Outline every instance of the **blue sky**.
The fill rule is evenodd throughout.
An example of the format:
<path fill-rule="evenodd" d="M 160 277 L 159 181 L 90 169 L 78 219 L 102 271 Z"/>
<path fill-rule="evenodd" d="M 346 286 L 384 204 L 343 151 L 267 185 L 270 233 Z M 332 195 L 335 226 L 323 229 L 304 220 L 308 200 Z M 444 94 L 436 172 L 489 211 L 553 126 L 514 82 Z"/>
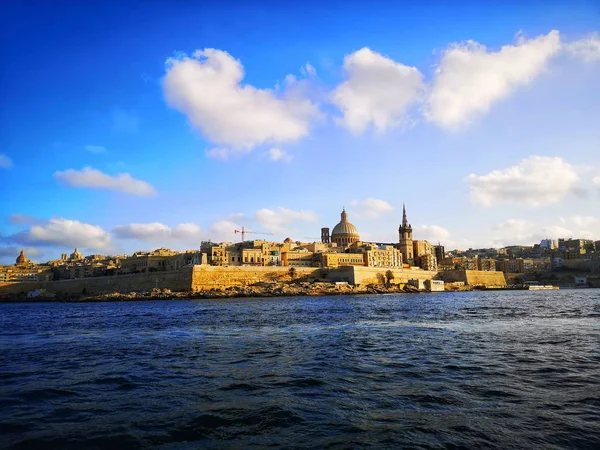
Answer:
<path fill-rule="evenodd" d="M 236 226 L 274 234 L 255 237 L 306 239 L 319 236 L 320 227 L 336 225 L 343 205 L 365 240 L 395 241 L 404 201 L 416 236 L 460 248 L 533 243 L 544 237 L 600 237 L 600 7 L 599 2 L 431 2 L 427 3 L 361 2 L 326 5 L 320 2 L 274 7 L 272 2 L 58 2 L 12 2 L 4 6 L 0 24 L 3 64 L 0 76 L 0 262 L 12 262 L 21 247 L 42 262 L 76 246 L 88 253 L 123 253 L 159 247 L 197 248 L 201 240 L 234 240 Z"/>

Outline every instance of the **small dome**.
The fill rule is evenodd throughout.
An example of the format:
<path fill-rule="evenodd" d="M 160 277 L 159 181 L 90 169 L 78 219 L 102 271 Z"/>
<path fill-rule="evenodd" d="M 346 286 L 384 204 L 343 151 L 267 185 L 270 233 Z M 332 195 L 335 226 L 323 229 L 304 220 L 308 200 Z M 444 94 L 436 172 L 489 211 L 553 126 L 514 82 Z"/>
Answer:
<path fill-rule="evenodd" d="M 290 244 L 288 243 L 293 243 L 293 240 L 289 237 L 285 239 L 284 242 L 285 243 Z"/>
<path fill-rule="evenodd" d="M 19 265 L 23 265 L 28 263 L 28 261 L 29 261 L 24 252 L 22 249 L 19 255 L 16 260 L 16 264 Z"/>

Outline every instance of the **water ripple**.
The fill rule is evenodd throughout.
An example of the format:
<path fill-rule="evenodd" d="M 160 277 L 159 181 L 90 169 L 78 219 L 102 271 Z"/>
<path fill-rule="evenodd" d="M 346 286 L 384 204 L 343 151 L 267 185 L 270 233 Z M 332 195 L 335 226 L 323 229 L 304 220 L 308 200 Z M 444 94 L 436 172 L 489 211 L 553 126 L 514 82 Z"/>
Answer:
<path fill-rule="evenodd" d="M 1 304 L 0 314 L 0 448 L 280 448 L 342 448 L 355 447 L 439 449 L 503 448 L 600 449 L 600 290 L 532 292 L 487 292 L 459 294 L 181 301 L 75 304 Z"/>

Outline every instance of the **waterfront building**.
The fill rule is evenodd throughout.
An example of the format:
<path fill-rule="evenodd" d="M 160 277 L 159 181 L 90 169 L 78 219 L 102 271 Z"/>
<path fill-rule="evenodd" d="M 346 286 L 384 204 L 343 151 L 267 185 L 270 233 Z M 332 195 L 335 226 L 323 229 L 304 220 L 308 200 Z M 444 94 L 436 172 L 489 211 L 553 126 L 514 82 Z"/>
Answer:
<path fill-rule="evenodd" d="M 433 254 L 424 254 L 419 257 L 419 267 L 424 270 L 432 271 L 436 271 L 438 270 L 438 266 L 437 259 Z"/>
<path fill-rule="evenodd" d="M 315 258 L 315 254 L 304 248 L 298 248 L 298 249 L 286 251 L 281 254 L 282 266 L 299 267 L 319 267 L 321 264 L 319 260 Z"/>
<path fill-rule="evenodd" d="M 322 253 L 322 266 L 332 268 L 343 266 L 365 266 L 365 253 Z"/>
<path fill-rule="evenodd" d="M 494 259 L 490 258 L 477 258 L 477 270 L 484 271 L 496 271 L 496 262 Z"/>
<path fill-rule="evenodd" d="M 446 255 L 444 246 L 440 244 L 433 246 L 434 250 L 434 254 L 438 262 L 440 262 L 445 259 Z"/>
<path fill-rule="evenodd" d="M 523 268 L 522 259 L 505 259 L 496 261 L 496 270 L 501 271 L 505 273 L 523 273 Z"/>
<path fill-rule="evenodd" d="M 440 260 L 438 258 L 438 270 L 441 271 L 446 271 L 455 270 L 456 268 L 454 264 L 453 257 L 446 257 Z"/>
<path fill-rule="evenodd" d="M 127 256 L 107 256 L 98 254 L 83 256 L 79 250 L 76 248 L 70 256 L 65 253 L 62 254 L 60 259 L 47 262 L 52 268 L 54 280 L 70 279 L 74 279 L 112 275 L 117 274 L 121 261 L 129 257 Z"/>
<path fill-rule="evenodd" d="M 392 246 L 388 245 L 379 246 L 375 245 L 369 245 L 362 247 L 365 255 L 364 262 L 365 266 L 372 267 L 401 268 L 403 267 L 403 261 L 401 252 Z"/>
<path fill-rule="evenodd" d="M 570 259 L 578 258 L 594 251 L 594 241 L 587 239 L 567 239 L 564 243 L 566 257 Z"/>
<path fill-rule="evenodd" d="M 553 239 L 542 239 L 539 245 L 542 249 L 551 250 L 557 249 L 558 247 L 558 241 Z"/>
<path fill-rule="evenodd" d="M 48 281 L 52 279 L 52 270 L 50 266 L 36 264 L 28 259 L 23 249 L 21 250 L 13 265 L 0 266 L 0 283 L 14 283 L 29 282 Z"/>
<path fill-rule="evenodd" d="M 428 241 L 424 240 L 413 240 L 413 256 L 417 261 L 419 257 L 425 255 L 433 255 L 433 246 Z"/>
<path fill-rule="evenodd" d="M 178 254 L 178 253 L 172 250 L 164 248 L 160 248 L 150 252 L 136 252 L 130 257 L 122 259 L 119 272 L 122 274 L 137 273 L 155 272 L 168 270 L 167 263 L 169 258 Z"/>
<path fill-rule="evenodd" d="M 425 270 L 437 270 L 438 263 L 434 253 L 434 247 L 428 241 L 424 240 L 413 240 L 413 256 L 415 261 L 419 267 Z"/>
<path fill-rule="evenodd" d="M 429 280 L 425 280 L 424 285 L 425 283 L 425 287 L 428 292 L 441 292 L 445 291 L 445 285 L 443 280 L 435 280 L 431 279 Z"/>
<path fill-rule="evenodd" d="M 262 266 L 264 265 L 264 261 L 262 248 L 241 248 L 241 262 L 245 265 L 249 265 Z"/>

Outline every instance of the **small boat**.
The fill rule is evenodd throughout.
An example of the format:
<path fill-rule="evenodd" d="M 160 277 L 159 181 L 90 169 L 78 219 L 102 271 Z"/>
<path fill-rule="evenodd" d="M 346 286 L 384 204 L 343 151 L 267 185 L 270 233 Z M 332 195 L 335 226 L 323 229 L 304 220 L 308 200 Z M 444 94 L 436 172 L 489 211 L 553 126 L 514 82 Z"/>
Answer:
<path fill-rule="evenodd" d="M 526 287 L 529 290 L 556 290 L 561 289 L 557 286 L 547 285 L 530 285 Z"/>

